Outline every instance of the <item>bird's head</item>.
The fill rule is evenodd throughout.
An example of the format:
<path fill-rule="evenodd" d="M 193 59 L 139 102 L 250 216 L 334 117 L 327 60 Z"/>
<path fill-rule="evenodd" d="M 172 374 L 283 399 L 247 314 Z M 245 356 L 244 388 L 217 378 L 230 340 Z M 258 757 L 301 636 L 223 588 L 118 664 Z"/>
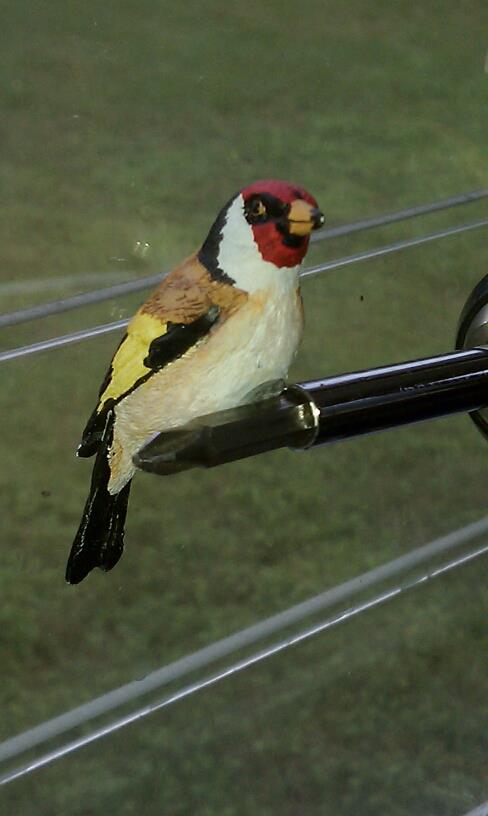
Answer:
<path fill-rule="evenodd" d="M 220 212 L 209 233 L 199 253 L 199 258 L 215 278 L 234 281 L 238 286 L 250 291 L 264 285 L 269 277 L 288 270 L 296 273 L 307 251 L 311 232 L 323 225 L 325 219 L 313 197 L 301 187 L 283 181 L 266 180 L 256 182 L 244 188 L 231 199 Z"/>

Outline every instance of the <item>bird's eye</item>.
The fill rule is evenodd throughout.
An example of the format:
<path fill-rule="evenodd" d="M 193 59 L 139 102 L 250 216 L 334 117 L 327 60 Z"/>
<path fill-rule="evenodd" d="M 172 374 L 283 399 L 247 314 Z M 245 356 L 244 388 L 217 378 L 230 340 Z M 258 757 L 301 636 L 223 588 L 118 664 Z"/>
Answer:
<path fill-rule="evenodd" d="M 264 204 L 261 200 L 257 199 L 251 204 L 250 210 L 250 215 L 255 218 L 262 218 L 266 216 L 267 212 L 266 208 Z"/>

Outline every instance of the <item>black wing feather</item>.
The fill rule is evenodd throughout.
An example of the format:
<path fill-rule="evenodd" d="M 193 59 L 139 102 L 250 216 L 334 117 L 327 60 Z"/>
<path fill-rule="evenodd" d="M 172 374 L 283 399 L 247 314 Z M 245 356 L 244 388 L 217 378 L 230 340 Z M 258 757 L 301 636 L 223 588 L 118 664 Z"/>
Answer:
<path fill-rule="evenodd" d="M 220 314 L 220 308 L 216 306 L 211 306 L 208 311 L 190 323 L 176 323 L 168 322 L 166 332 L 152 341 L 149 347 L 148 353 L 142 364 L 148 368 L 147 374 L 137 380 L 129 390 L 119 396 L 117 400 L 110 399 L 105 402 L 103 408 L 100 412 L 97 406 L 90 417 L 82 435 L 82 439 L 77 451 L 78 457 L 89 457 L 93 455 L 99 450 L 103 436 L 108 412 L 119 402 L 155 373 L 182 356 L 208 333 L 217 320 Z M 99 398 L 103 394 L 111 381 L 112 373 L 111 365 L 105 377 L 99 392 Z M 124 335 L 119 347 L 124 341 L 128 335 Z"/>

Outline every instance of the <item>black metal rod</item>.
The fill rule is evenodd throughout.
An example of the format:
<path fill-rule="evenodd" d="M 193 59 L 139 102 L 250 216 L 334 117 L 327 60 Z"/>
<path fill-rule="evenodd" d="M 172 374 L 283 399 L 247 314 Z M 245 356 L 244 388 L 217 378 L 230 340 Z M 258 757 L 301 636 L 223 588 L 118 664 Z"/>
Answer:
<path fill-rule="evenodd" d="M 460 412 L 475 411 L 488 405 L 488 348 L 483 347 L 307 382 L 287 389 L 278 397 L 201 417 L 177 430 L 160 434 L 135 455 L 134 462 L 140 469 L 166 476 L 193 467 L 211 467 L 282 447 L 312 447 L 374 432 Z"/>
<path fill-rule="evenodd" d="M 303 388 L 309 393 L 320 412 L 319 425 L 314 444 L 318 445 L 326 443 L 460 412 L 476 410 L 488 404 L 488 349 L 483 348 L 451 353 L 443 355 L 350 374 L 346 374 L 303 384 Z"/>

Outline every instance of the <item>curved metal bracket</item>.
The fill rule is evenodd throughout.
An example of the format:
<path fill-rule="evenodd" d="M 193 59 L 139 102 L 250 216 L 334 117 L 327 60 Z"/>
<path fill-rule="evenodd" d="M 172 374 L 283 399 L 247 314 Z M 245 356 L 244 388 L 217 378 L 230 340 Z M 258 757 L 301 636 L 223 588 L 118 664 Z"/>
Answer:
<path fill-rule="evenodd" d="M 488 274 L 476 286 L 467 299 L 460 316 L 456 337 L 456 349 L 464 349 L 479 347 L 488 347 Z M 483 408 L 470 412 L 470 417 L 484 436 L 488 439 L 488 408 Z"/>

